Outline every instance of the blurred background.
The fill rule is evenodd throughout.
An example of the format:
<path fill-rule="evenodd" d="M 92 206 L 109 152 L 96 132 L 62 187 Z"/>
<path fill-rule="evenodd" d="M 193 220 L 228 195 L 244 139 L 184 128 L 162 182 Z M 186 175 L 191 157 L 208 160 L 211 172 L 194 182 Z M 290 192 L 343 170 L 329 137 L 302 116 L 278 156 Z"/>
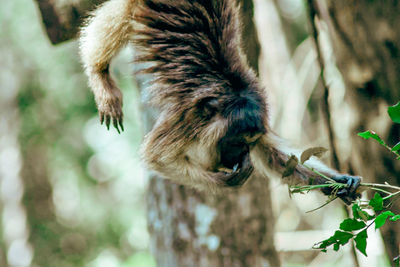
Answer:
<path fill-rule="evenodd" d="M 76 39 L 54 46 L 48 40 L 36 2 L 29 0 L 0 0 L 0 209 L 1 213 L 0 266 L 56 266 L 123 267 L 156 266 L 156 262 L 149 250 L 150 238 L 147 230 L 146 207 L 146 191 L 148 181 L 140 161 L 139 148 L 143 133 L 141 122 L 140 96 L 130 63 L 133 55 L 132 47 L 125 48 L 113 62 L 112 71 L 124 95 L 125 132 L 121 135 L 100 125 L 94 101 L 81 67 Z M 273 129 L 296 146 L 302 148 L 313 146 L 329 147 L 328 130 L 320 104 L 323 93 L 315 47 L 310 35 L 309 16 L 305 0 L 255 0 L 255 18 L 262 50 L 260 60 L 260 76 L 268 91 Z M 282 184 L 277 178 L 271 181 L 272 202 L 275 221 L 275 244 L 284 266 L 354 266 L 352 253 L 349 247 L 337 252 L 322 253 L 311 250 L 313 244 L 331 235 L 346 215 L 341 204 L 337 201 L 313 213 L 304 213 L 323 204 L 327 199 L 320 194 L 312 193 L 302 196 L 289 197 L 287 186 Z M 367 87 L 369 95 L 362 94 L 374 103 L 373 124 L 358 125 L 360 110 L 346 93 L 346 84 L 365 84 L 376 74 L 375 70 L 351 68 L 351 79 L 340 74 L 333 51 L 333 43 L 326 24 L 319 23 L 321 47 L 325 60 L 325 76 L 331 89 L 329 99 L 337 149 L 341 163 L 355 158 L 357 163 L 345 164 L 342 170 L 347 172 L 365 170 L 361 158 L 366 155 L 360 148 L 361 156 L 354 154 L 353 139 L 358 131 L 366 128 L 386 133 L 388 138 L 397 134 L 390 131 L 390 121 L 385 116 L 385 107 L 399 100 L 386 95 L 393 102 L 381 100 Z M 371 231 L 368 243 L 368 258 L 358 254 L 359 266 L 391 266 L 379 232 Z M 381 168 L 394 163 L 386 162 L 376 164 Z"/>

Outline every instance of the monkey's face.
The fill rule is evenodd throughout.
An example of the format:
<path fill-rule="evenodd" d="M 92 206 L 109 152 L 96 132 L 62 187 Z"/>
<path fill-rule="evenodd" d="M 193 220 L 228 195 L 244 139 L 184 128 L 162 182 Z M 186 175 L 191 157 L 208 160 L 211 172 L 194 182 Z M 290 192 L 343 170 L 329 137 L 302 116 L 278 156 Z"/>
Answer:
<path fill-rule="evenodd" d="M 265 97 L 254 89 L 236 92 L 210 95 L 195 98 L 189 103 L 184 101 L 179 105 L 174 106 L 160 118 L 159 122 L 145 140 L 145 157 L 148 164 L 166 177 L 182 183 L 191 184 L 196 183 L 215 184 L 219 186 L 241 186 L 252 173 L 254 168 L 250 158 L 250 152 L 257 143 L 260 137 L 267 132 L 267 114 Z M 186 177 L 171 177 L 177 173 L 170 167 L 183 168 L 182 172 Z"/>
<path fill-rule="evenodd" d="M 253 166 L 249 156 L 252 149 L 257 143 L 260 137 L 267 132 L 266 117 L 266 105 L 263 97 L 255 91 L 244 91 L 221 96 L 217 98 L 208 99 L 206 105 L 202 108 L 206 110 L 211 109 L 214 117 L 212 121 L 213 123 L 206 127 L 205 136 L 203 136 L 204 140 L 213 140 L 209 147 L 211 153 L 215 146 L 215 157 L 210 157 L 213 161 L 210 168 L 215 172 L 220 172 L 219 176 L 226 185 L 231 186 L 239 185 L 243 184 L 253 171 Z M 219 129 L 223 125 L 223 130 Z M 207 136 L 211 133 L 211 138 Z M 205 112 L 210 114 L 210 111 Z"/>

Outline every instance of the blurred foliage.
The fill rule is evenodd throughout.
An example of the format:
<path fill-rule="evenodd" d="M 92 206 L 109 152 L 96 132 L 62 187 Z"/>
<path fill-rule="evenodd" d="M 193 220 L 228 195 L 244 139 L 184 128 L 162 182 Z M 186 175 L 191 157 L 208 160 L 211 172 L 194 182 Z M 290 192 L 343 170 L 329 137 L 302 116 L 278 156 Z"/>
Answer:
<path fill-rule="evenodd" d="M 15 74 L 18 78 L 19 90 L 15 100 L 19 110 L 19 139 L 23 157 L 23 166 L 22 175 L 25 186 L 24 202 L 31 232 L 29 241 L 34 251 L 33 266 L 155 266 L 154 260 L 147 250 L 149 241 L 146 226 L 144 193 L 146 184 L 137 151 L 141 140 L 141 135 L 138 112 L 138 94 L 131 77 L 128 65 L 131 55 L 130 50 L 125 50 L 120 57 L 124 62 L 113 70 L 125 95 L 125 120 L 126 130 L 121 136 L 113 131 L 108 131 L 99 125 L 96 108 L 79 61 L 77 43 L 70 42 L 57 46 L 52 46 L 46 37 L 34 2 L 30 0 L 2 1 L 0 11 L 0 56 L 12 55 Z"/>
<path fill-rule="evenodd" d="M 144 198 L 146 183 L 137 151 L 141 140 L 140 119 L 138 110 L 139 98 L 128 64 L 131 58 L 131 50 L 124 50 L 112 69 L 124 94 L 125 133 L 119 135 L 113 130 L 108 131 L 99 124 L 93 98 L 79 62 L 77 42 L 69 42 L 53 47 L 46 37 L 37 8 L 32 0 L 0 0 L 0 70 L 7 70 L 17 77 L 18 89 L 14 102 L 19 111 L 19 140 L 23 164 L 22 176 L 25 188 L 24 202 L 30 234 L 29 242 L 34 252 L 33 266 L 75 266 L 106 267 L 155 266 L 155 261 L 148 251 L 149 241 L 146 225 L 146 210 Z M 318 105 L 320 98 L 317 81 L 318 71 L 315 66 L 312 46 L 308 39 L 306 14 L 303 0 L 257 0 L 258 7 L 266 6 L 261 13 L 264 24 L 259 22 L 261 39 L 271 33 L 271 39 L 264 38 L 264 52 L 266 56 L 265 63 L 270 63 L 271 67 L 260 71 L 268 78 L 268 88 L 273 111 L 285 107 L 286 117 L 277 112 L 275 118 L 285 122 L 290 117 L 292 123 L 284 123 L 281 134 L 301 137 L 302 145 L 307 137 L 315 144 L 326 145 L 324 126 L 319 121 Z M 318 213 L 301 216 L 321 199 L 320 195 L 294 196 L 294 200 L 289 200 L 286 187 L 279 185 L 273 184 L 274 208 L 277 219 L 277 230 L 281 232 L 291 232 L 314 229 L 331 229 L 339 224 L 343 215 L 337 204 L 324 208 L 324 214 Z M 324 258 L 313 251 L 301 252 L 293 250 L 282 254 L 287 266 L 307 266 L 313 260 L 321 266 L 350 265 L 349 257 L 330 254 Z M 281 21 L 273 21 L 274 9 L 270 8 L 272 1 L 277 6 Z M 385 256 L 380 255 L 380 266 L 387 266 Z M 7 94 L 8 88 L 0 88 L 0 98 Z M 299 239 L 294 242 L 292 237 L 287 243 L 304 243 L 305 239 Z M 284 32 L 288 41 L 279 42 Z M 352 114 L 347 109 L 341 109 L 346 114 L 346 118 Z M 1 250 L 8 245 L 1 243 Z M 345 103 L 338 96 L 339 103 Z M 310 129 L 306 135 L 304 129 Z M 11 57 L 12 61 L 3 60 Z M 335 89 L 338 94 L 343 91 Z"/>

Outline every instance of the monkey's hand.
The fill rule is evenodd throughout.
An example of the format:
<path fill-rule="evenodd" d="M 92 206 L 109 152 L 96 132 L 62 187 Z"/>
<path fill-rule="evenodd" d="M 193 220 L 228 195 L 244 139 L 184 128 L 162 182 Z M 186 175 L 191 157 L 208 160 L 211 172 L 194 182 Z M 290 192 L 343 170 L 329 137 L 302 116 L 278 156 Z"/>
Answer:
<path fill-rule="evenodd" d="M 221 171 L 216 173 L 212 178 L 219 186 L 228 187 L 239 187 L 243 185 L 248 179 L 252 173 L 254 169 L 254 168 L 250 160 L 250 158 L 249 154 L 248 154 L 243 157 L 243 161 L 239 163 L 234 166 L 232 170 Z"/>
<path fill-rule="evenodd" d="M 358 188 L 361 182 L 361 177 L 357 176 L 343 175 L 338 175 L 340 176 L 335 176 L 331 178 L 338 183 L 342 183 L 347 185 L 346 187 L 342 188 L 337 192 L 336 191 L 336 196 L 337 196 L 343 200 L 347 205 L 350 205 L 356 198 L 360 197 L 360 195 L 357 191 Z M 322 190 L 325 194 L 329 195 L 332 193 L 332 189 L 333 188 L 329 187 Z"/>
<path fill-rule="evenodd" d="M 120 130 L 124 131 L 123 123 L 122 100 L 122 94 L 120 90 L 116 87 L 112 87 L 107 90 L 102 90 L 100 94 L 96 95 L 95 98 L 97 105 L 101 124 L 105 123 L 109 131 L 111 122 L 116 129 L 120 134 Z"/>

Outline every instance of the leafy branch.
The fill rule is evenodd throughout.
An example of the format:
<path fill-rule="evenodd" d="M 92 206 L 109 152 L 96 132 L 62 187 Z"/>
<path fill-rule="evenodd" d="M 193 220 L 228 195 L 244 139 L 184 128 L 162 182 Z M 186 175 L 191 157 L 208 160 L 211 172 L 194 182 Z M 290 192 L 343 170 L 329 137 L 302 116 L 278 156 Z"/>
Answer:
<path fill-rule="evenodd" d="M 400 187 L 388 184 L 365 183 L 361 183 L 359 187 L 368 190 L 376 191 L 373 198 L 369 200 L 357 200 L 353 202 L 352 209 L 353 216 L 344 220 L 340 225 L 338 230 L 330 237 L 315 244 L 313 248 L 326 253 L 328 247 L 333 246 L 333 250 L 337 251 L 352 240 L 355 244 L 356 249 L 366 256 L 367 239 L 368 237 L 367 231 L 370 226 L 375 225 L 375 230 L 380 228 L 388 222 L 395 222 L 400 221 L 400 214 L 396 214 L 389 210 L 394 201 L 400 199 Z M 329 187 L 332 188 L 329 200 L 323 205 L 309 212 L 322 208 L 337 198 L 336 194 L 340 189 L 348 186 L 347 184 L 339 183 L 314 169 L 306 164 L 310 157 L 315 156 L 319 157 L 327 150 L 320 147 L 308 149 L 302 153 L 300 161 L 294 156 L 291 156 L 287 163 L 287 167 L 284 173 L 289 174 L 291 170 L 298 164 L 310 170 L 319 176 L 327 180 L 325 184 L 314 185 L 294 186 L 290 186 L 290 193 L 306 193 L 310 191 Z M 357 135 L 365 139 L 372 139 L 376 141 L 396 156 L 396 160 L 400 160 L 400 142 L 391 147 L 377 134 L 373 131 L 368 130 Z M 388 108 L 388 113 L 393 122 L 400 123 L 400 102 L 393 106 Z M 399 265 L 400 255 L 392 260 Z"/>

